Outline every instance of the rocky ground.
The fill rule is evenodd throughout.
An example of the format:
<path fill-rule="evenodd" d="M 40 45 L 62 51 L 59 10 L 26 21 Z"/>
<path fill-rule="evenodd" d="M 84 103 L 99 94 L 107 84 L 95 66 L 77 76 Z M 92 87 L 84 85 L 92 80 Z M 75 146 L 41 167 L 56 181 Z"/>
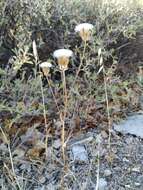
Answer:
<path fill-rule="evenodd" d="M 48 149 L 48 154 L 46 160 L 44 157 L 37 159 L 29 159 L 24 156 L 21 146 L 19 146 L 13 155 L 13 160 L 16 177 L 22 189 L 31 190 L 52 190 L 65 189 L 78 190 L 76 189 L 96 190 L 98 183 L 99 190 L 143 190 L 143 141 L 141 138 L 134 135 L 120 133 L 113 130 L 112 133 L 111 147 L 109 150 L 108 135 L 104 130 L 97 127 L 86 132 L 78 134 L 73 137 L 68 141 L 66 155 L 68 159 L 65 169 L 60 152 L 60 139 L 56 139 L 51 142 L 51 145 Z M 1 166 L 0 175 L 1 175 L 0 182 L 1 189 L 15 189 L 16 180 L 11 169 L 7 146 L 4 144 L 0 144 L 0 153 L 1 159 L 0 168 Z M 99 176 L 98 173 L 98 168 L 99 170 Z"/>

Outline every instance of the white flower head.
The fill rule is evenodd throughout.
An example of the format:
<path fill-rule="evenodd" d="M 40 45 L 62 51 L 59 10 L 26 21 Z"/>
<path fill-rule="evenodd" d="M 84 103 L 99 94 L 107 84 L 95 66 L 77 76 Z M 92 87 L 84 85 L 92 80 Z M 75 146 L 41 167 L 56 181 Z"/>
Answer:
<path fill-rule="evenodd" d="M 78 32 L 83 41 L 86 41 L 90 40 L 91 34 L 91 33 L 93 30 L 94 26 L 92 24 L 88 23 L 84 23 L 77 25 L 75 28 L 75 32 Z"/>
<path fill-rule="evenodd" d="M 57 58 L 60 69 L 61 70 L 67 70 L 68 69 L 69 59 L 71 56 L 72 58 L 73 52 L 71 50 L 67 49 L 59 49 L 55 51 L 54 51 L 53 55 L 56 59 Z"/>
<path fill-rule="evenodd" d="M 85 30 L 91 30 L 95 27 L 91 24 L 89 23 L 84 23 L 77 25 L 75 28 L 75 32 L 79 32 L 84 29 Z"/>
<path fill-rule="evenodd" d="M 70 57 L 74 54 L 73 53 L 71 50 L 67 49 L 59 49 L 55 51 L 54 52 L 53 56 L 58 59 L 59 58 L 64 56 L 65 57 Z"/>
<path fill-rule="evenodd" d="M 40 65 L 40 67 L 42 70 L 45 76 L 48 76 L 50 69 L 52 66 L 53 65 L 49 62 L 42 62 Z"/>
<path fill-rule="evenodd" d="M 40 65 L 41 68 L 45 68 L 45 67 L 49 68 L 53 66 L 52 65 L 50 62 L 42 62 Z"/>

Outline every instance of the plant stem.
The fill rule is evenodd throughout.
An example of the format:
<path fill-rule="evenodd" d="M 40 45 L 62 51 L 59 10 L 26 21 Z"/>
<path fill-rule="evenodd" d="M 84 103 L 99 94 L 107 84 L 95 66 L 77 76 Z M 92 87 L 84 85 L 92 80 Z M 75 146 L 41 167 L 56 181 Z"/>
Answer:
<path fill-rule="evenodd" d="M 48 130 L 47 121 L 46 114 L 45 101 L 44 95 L 43 86 L 41 75 L 40 74 L 41 84 L 41 92 L 42 96 L 43 110 L 44 119 L 45 127 L 46 138 L 45 139 L 45 146 L 46 158 L 48 154 L 48 146 L 47 148 L 48 140 Z"/>
<path fill-rule="evenodd" d="M 64 112 L 61 119 L 62 121 L 62 153 L 64 162 L 64 164 L 66 160 L 65 157 L 65 147 L 66 149 L 65 141 L 65 122 L 67 111 L 67 94 L 66 81 L 65 74 L 65 70 L 62 70 L 62 74 L 61 72 L 62 76 L 63 88 L 63 96 L 64 108 Z"/>
<path fill-rule="evenodd" d="M 100 139 L 98 142 L 98 149 L 97 162 L 97 173 L 96 180 L 97 178 L 96 185 L 96 190 L 100 189 L 99 188 L 99 184 L 100 172 Z"/>
<path fill-rule="evenodd" d="M 60 115 L 60 110 L 55 96 L 51 86 L 50 79 L 49 81 L 48 75 L 46 78 L 51 92 L 55 103 L 58 111 Z"/>
<path fill-rule="evenodd" d="M 76 73 L 76 75 L 73 83 L 71 89 L 73 88 L 75 84 L 78 77 L 80 71 L 83 64 L 83 61 L 85 57 L 85 53 L 87 45 L 87 43 L 88 42 L 84 41 L 84 47 L 82 56 L 80 62 L 80 64 Z M 71 92 L 71 91 L 70 90 L 70 92 Z M 69 94 L 70 94 L 70 93 L 69 92 Z"/>
<path fill-rule="evenodd" d="M 105 70 L 103 65 L 103 71 L 104 85 L 105 94 L 106 102 L 107 111 L 108 123 L 108 127 L 109 135 L 108 139 L 109 151 L 111 147 L 111 120 L 109 108 L 108 91 L 107 93 L 107 84 L 105 74 Z"/>
<path fill-rule="evenodd" d="M 15 179 L 17 185 L 20 190 L 21 190 L 21 187 L 18 180 L 15 172 L 14 165 L 13 161 L 12 154 L 9 141 L 8 140 L 2 128 L 0 126 L 0 129 L 2 133 L 2 134 L 4 137 L 6 143 L 8 147 L 8 150 L 11 164 L 12 172 Z"/>
<path fill-rule="evenodd" d="M 64 117 L 66 117 L 67 107 L 67 93 L 66 82 L 65 71 L 62 71 L 63 81 L 63 88 L 64 102 Z"/>

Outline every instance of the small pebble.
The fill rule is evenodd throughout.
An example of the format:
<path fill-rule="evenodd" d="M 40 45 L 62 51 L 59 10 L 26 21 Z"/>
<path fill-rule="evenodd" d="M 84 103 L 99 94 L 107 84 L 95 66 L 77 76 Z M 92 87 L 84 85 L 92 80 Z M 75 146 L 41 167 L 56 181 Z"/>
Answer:
<path fill-rule="evenodd" d="M 107 169 L 104 170 L 104 175 L 107 177 L 111 175 L 112 174 L 111 170 Z"/>
<path fill-rule="evenodd" d="M 131 186 L 129 185 L 125 185 L 126 188 L 131 188 Z"/>
<path fill-rule="evenodd" d="M 87 162 L 88 161 L 88 157 L 87 152 L 84 146 L 80 145 L 75 145 L 72 147 L 72 151 L 74 160 L 75 161 Z"/>
<path fill-rule="evenodd" d="M 140 183 L 136 182 L 135 181 L 135 186 L 138 187 L 141 185 Z"/>
<path fill-rule="evenodd" d="M 104 178 L 100 178 L 99 181 L 99 186 L 98 190 L 106 190 L 107 188 L 107 182 Z"/>
<path fill-rule="evenodd" d="M 128 159 L 124 157 L 123 160 L 123 162 L 129 162 L 129 160 Z"/>
<path fill-rule="evenodd" d="M 101 132 L 101 136 L 106 139 L 107 137 L 108 139 L 108 134 L 103 130 Z"/>
<path fill-rule="evenodd" d="M 56 149 L 60 148 L 61 144 L 61 140 L 59 139 L 58 139 L 54 141 L 53 146 L 55 149 Z"/>
<path fill-rule="evenodd" d="M 142 184 L 143 184 L 143 175 L 137 177 L 137 181 Z"/>
<path fill-rule="evenodd" d="M 135 172 L 140 172 L 140 167 L 136 167 L 132 168 L 132 171 Z"/>
<path fill-rule="evenodd" d="M 130 145 L 133 141 L 133 137 L 129 137 L 125 139 L 125 142 Z"/>
<path fill-rule="evenodd" d="M 46 178 L 44 176 L 40 176 L 39 178 L 39 182 L 43 184 L 44 182 L 45 184 Z"/>

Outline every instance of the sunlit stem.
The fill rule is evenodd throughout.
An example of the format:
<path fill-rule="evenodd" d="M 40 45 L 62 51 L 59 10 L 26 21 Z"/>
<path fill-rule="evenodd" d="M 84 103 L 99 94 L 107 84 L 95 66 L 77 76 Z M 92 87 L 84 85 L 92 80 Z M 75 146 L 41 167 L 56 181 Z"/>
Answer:
<path fill-rule="evenodd" d="M 51 83 L 47 75 L 46 77 L 47 81 L 52 95 L 55 103 L 58 111 L 60 115 L 60 110 L 56 99 L 55 95 L 51 86 Z"/>
<path fill-rule="evenodd" d="M 104 84 L 105 95 L 106 103 L 107 111 L 108 123 L 108 127 L 109 135 L 108 139 L 109 151 L 111 148 L 111 120 L 109 106 L 108 92 L 107 89 L 107 80 L 106 79 L 104 66 L 103 65 L 103 70 Z"/>
<path fill-rule="evenodd" d="M 94 190 L 99 190 L 99 186 L 100 172 L 100 139 L 98 142 L 98 146 L 97 159 L 97 170 L 96 183 L 96 189 Z"/>
<path fill-rule="evenodd" d="M 102 67 L 103 73 L 104 87 L 105 94 L 106 106 L 107 111 L 108 125 L 108 129 L 109 135 L 108 140 L 109 152 L 111 149 L 111 126 L 112 128 L 111 123 L 111 119 L 109 105 L 108 90 L 107 80 L 105 72 L 105 70 L 104 66 L 102 53 L 101 48 L 98 50 L 99 65 Z"/>
<path fill-rule="evenodd" d="M 41 92 L 42 96 L 43 110 L 44 119 L 45 127 L 46 138 L 45 139 L 45 148 L 46 156 L 47 158 L 48 152 L 48 128 L 46 114 L 45 102 L 44 93 L 42 79 L 40 74 L 41 84 Z"/>
<path fill-rule="evenodd" d="M 83 61 L 85 57 L 85 54 L 87 43 L 88 42 L 84 41 L 84 45 L 83 54 L 81 58 L 80 64 L 77 71 L 73 85 L 74 87 L 74 83 L 75 84 L 80 71 L 83 64 Z"/>
<path fill-rule="evenodd" d="M 13 160 L 12 154 L 10 146 L 10 144 L 5 134 L 5 133 L 1 127 L 0 126 L 0 130 L 8 147 L 8 149 L 10 160 L 12 171 L 14 178 L 19 189 L 19 190 L 23 190 L 22 189 L 20 185 L 15 172 Z"/>
<path fill-rule="evenodd" d="M 66 81 L 65 74 L 65 70 L 64 69 L 60 72 L 62 72 L 62 76 L 63 88 L 63 98 L 64 106 L 64 110 L 61 120 L 62 118 L 62 153 L 64 162 L 65 164 L 65 147 L 66 149 L 65 140 L 65 122 L 67 111 L 67 94 Z"/>
<path fill-rule="evenodd" d="M 37 75 L 37 68 L 39 57 L 38 59 L 38 54 L 36 42 L 34 39 L 32 43 L 33 49 L 33 53 L 35 60 L 35 79 Z"/>
<path fill-rule="evenodd" d="M 83 60 L 85 59 L 85 53 L 87 45 L 87 43 L 88 42 L 84 41 L 84 45 L 83 52 L 81 57 L 80 62 L 78 69 L 76 73 L 75 79 L 74 79 L 71 89 L 69 93 L 69 97 L 71 92 L 71 91 L 73 88 L 75 84 L 78 77 L 80 71 L 83 64 Z"/>

